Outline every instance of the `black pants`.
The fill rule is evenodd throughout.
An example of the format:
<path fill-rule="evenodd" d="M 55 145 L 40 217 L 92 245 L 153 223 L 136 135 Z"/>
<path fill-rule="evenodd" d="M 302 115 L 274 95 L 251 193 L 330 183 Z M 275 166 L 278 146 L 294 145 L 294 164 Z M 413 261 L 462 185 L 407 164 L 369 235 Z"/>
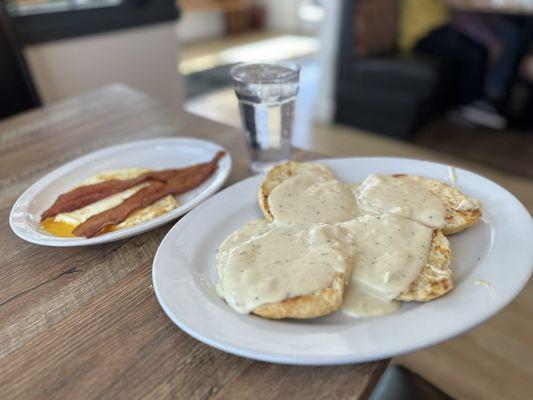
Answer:
<path fill-rule="evenodd" d="M 446 67 L 452 70 L 449 75 L 453 77 L 452 84 L 454 88 L 448 88 L 454 91 L 454 102 L 457 104 L 464 104 L 484 97 L 484 84 L 488 58 L 488 53 L 485 47 L 472 40 L 448 26 L 444 26 L 431 32 L 417 43 L 415 47 L 415 52 L 437 56 L 446 62 Z"/>

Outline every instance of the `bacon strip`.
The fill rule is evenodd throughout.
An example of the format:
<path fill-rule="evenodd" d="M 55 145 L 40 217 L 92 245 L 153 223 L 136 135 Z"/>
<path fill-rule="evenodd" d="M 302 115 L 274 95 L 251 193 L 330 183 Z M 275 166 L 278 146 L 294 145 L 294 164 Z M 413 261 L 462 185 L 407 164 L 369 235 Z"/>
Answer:
<path fill-rule="evenodd" d="M 119 224 L 134 212 L 145 207 L 162 198 L 170 194 L 177 195 L 190 190 L 198 186 L 211 176 L 216 169 L 219 161 L 224 155 L 224 152 L 218 152 L 213 159 L 208 163 L 200 164 L 187 168 L 187 173 L 182 170 L 175 174 L 168 176 L 166 182 L 153 181 L 150 185 L 140 190 L 126 199 L 120 204 L 108 210 L 102 212 L 91 217 L 74 229 L 72 234 L 88 238 L 98 235 L 105 228 L 109 226 Z"/>
<path fill-rule="evenodd" d="M 69 212 L 79 209 L 116 193 L 126 190 L 146 180 L 142 175 L 133 179 L 123 180 L 115 179 L 89 185 L 79 187 L 59 196 L 52 206 L 41 214 L 41 220 L 51 217 L 55 217 L 58 213 Z"/>
<path fill-rule="evenodd" d="M 135 178 L 124 180 L 115 179 L 89 185 L 81 186 L 59 196 L 52 206 L 41 214 L 41 220 L 55 216 L 61 213 L 74 211 L 112 195 L 123 191 L 149 180 L 153 180 L 167 183 L 172 178 L 178 178 L 193 173 L 195 169 L 206 163 L 179 169 L 172 169 L 157 171 L 150 171 Z"/>

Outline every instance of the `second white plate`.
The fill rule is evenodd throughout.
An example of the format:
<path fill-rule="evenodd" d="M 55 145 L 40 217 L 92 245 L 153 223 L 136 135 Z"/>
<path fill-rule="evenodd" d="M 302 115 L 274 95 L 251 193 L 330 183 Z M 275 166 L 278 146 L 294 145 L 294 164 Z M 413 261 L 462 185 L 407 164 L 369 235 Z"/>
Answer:
<path fill-rule="evenodd" d="M 33 243 L 49 246 L 68 247 L 100 244 L 134 236 L 156 228 L 184 214 L 213 194 L 224 184 L 231 170 L 231 156 L 225 149 L 213 142 L 183 137 L 169 137 L 131 142 L 106 148 L 86 155 L 70 162 L 53 171 L 36 182 L 20 196 L 11 210 L 10 219 L 11 228 L 20 238 Z M 67 191 L 85 179 L 101 172 L 116 169 L 138 167 L 154 169 L 180 168 L 195 164 L 209 161 L 220 150 L 226 151 L 226 155 L 220 161 L 216 172 L 204 183 L 192 190 L 177 197 L 180 205 L 175 209 L 161 216 L 132 227 L 90 238 L 63 238 L 54 236 L 40 229 L 39 224 L 41 213 L 51 205 L 58 195 Z"/>
<path fill-rule="evenodd" d="M 230 353 L 265 361 L 294 364 L 332 364 L 361 362 L 385 358 L 413 351 L 448 339 L 476 326 L 502 309 L 517 295 L 529 278 L 533 262 L 533 224 L 529 213 L 512 194 L 489 180 L 466 170 L 457 169 L 457 185 L 463 192 L 483 202 L 483 218 L 474 227 L 464 232 L 450 237 L 453 254 L 453 267 L 456 286 L 452 292 L 432 302 L 404 304 L 399 312 L 382 317 L 366 319 L 351 318 L 339 312 L 318 319 L 299 321 L 270 321 L 254 316 L 235 313 L 216 293 L 215 254 L 219 245 L 227 235 L 247 221 L 261 216 L 257 203 L 256 192 L 262 176 L 253 177 L 232 186 L 213 197 L 191 212 L 174 226 L 163 240 L 154 259 L 153 272 L 153 284 L 158 299 L 166 314 L 182 329 L 200 341 Z M 449 182 L 448 166 L 431 162 L 394 158 L 350 158 L 318 161 L 330 167 L 340 180 L 356 184 L 372 173 L 386 174 L 403 173 L 423 176 Z M 492 284 L 492 291 L 488 289 L 479 282 Z"/>

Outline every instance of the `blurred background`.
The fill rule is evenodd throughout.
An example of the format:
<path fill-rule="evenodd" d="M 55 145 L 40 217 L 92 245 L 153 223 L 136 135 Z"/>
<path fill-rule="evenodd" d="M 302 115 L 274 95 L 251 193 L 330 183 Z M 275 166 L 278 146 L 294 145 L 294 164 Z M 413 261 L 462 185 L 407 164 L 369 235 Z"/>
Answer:
<path fill-rule="evenodd" d="M 352 130 L 389 136 L 485 163 L 520 175 L 533 176 L 533 84 L 533 55 L 531 45 L 533 33 L 533 0 L 202 0 L 4 0 L 0 36 L 2 87 L 0 118 L 43 104 L 47 105 L 112 82 L 125 83 L 151 95 L 175 109 L 183 107 L 192 112 L 238 127 L 240 122 L 228 72 L 233 63 L 250 60 L 296 60 L 303 66 L 294 143 L 300 147 L 327 152 L 332 145 L 349 152 Z"/>
<path fill-rule="evenodd" d="M 527 178 L 533 178 L 533 0 L 177 0 L 2 0 L 0 8 L 0 120 L 43 105 L 49 105 L 111 83 L 123 83 L 153 96 L 172 110 L 186 110 L 233 126 L 240 126 L 239 111 L 228 72 L 236 62 L 256 60 L 294 60 L 302 66 L 294 138 L 295 146 L 337 156 L 365 155 L 365 137 L 378 136 L 395 139 L 394 146 L 401 146 L 404 141 L 472 160 Z M 530 324 L 531 295 L 514 320 L 501 321 L 502 326 L 517 326 L 506 350 L 500 349 L 501 330 L 496 329 L 470 339 L 461 339 L 397 359 L 457 398 L 529 398 L 533 374 L 530 341 L 520 324 Z"/>

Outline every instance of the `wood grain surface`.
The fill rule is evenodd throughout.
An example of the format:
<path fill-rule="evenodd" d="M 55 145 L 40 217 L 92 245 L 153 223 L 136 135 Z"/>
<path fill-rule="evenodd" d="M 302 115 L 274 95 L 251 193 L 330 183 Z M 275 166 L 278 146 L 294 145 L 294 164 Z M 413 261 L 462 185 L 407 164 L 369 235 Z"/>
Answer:
<path fill-rule="evenodd" d="M 153 398 L 184 399 L 352 399 L 367 398 L 389 361 L 331 367 L 297 367 L 258 362 L 230 355 L 206 346 L 190 337 L 174 325 L 164 314 L 157 302 L 151 284 L 151 263 L 158 245 L 172 224 L 133 238 L 104 245 L 84 248 L 48 248 L 24 242 L 10 231 L 8 219 L 10 210 L 17 197 L 31 184 L 54 168 L 85 153 L 110 145 L 145 138 L 168 136 L 192 136 L 212 140 L 226 147 L 232 154 L 234 164 L 229 184 L 249 175 L 242 133 L 235 129 L 182 112 L 166 110 L 153 99 L 125 87 L 115 85 L 98 90 L 50 107 L 23 114 L 0 123 L 0 283 L 0 392 L 2 398 L 86 399 Z M 296 149 L 296 158 L 305 159 L 314 158 L 313 154 Z"/>

